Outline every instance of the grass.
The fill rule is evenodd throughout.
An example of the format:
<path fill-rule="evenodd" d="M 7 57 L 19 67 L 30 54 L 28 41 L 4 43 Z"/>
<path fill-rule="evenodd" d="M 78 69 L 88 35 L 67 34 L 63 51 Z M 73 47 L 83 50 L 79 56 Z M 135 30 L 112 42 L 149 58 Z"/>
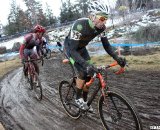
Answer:
<path fill-rule="evenodd" d="M 0 62 L 0 69 L 1 67 L 0 72 L 0 78 L 1 78 L 6 74 L 12 70 L 13 70 L 21 66 L 22 66 L 21 63 L 20 59 L 18 58 L 16 58 L 16 59 L 8 61 L 2 62 Z"/>
<path fill-rule="evenodd" d="M 129 69 L 132 70 L 130 69 L 135 70 L 144 70 L 148 69 L 152 71 L 160 71 L 160 51 L 156 51 L 155 53 L 154 51 L 154 54 L 139 56 L 135 56 L 131 55 L 129 56 L 125 56 L 125 57 L 127 60 L 128 66 L 129 64 Z M 106 55 L 104 56 L 98 56 L 92 57 L 92 60 L 94 64 L 99 65 L 106 65 L 112 63 L 114 61 L 110 56 Z"/>
<path fill-rule="evenodd" d="M 156 51 L 155 53 L 154 51 L 154 54 L 147 55 L 141 56 L 135 56 L 131 55 L 129 56 L 125 56 L 127 60 L 127 62 L 129 65 L 129 70 L 146 70 L 148 69 L 152 71 L 160 71 L 160 51 Z M 16 60 L 4 61 L 6 62 L 0 62 L 0 78 L 1 78 L 6 74 L 12 70 L 14 70 L 14 69 L 19 67 L 22 66 L 21 62 L 19 58 L 14 59 Z M 105 65 L 109 64 L 113 62 L 113 60 L 110 56 L 106 55 L 102 56 L 96 56 L 92 57 L 92 60 L 94 64 L 98 66 L 99 65 Z"/>

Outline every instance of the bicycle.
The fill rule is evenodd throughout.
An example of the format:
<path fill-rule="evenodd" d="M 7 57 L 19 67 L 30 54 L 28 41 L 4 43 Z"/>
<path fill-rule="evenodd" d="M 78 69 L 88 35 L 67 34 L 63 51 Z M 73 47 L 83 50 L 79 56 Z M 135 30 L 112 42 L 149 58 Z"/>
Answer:
<path fill-rule="evenodd" d="M 103 127 L 107 130 L 113 130 L 111 129 L 118 130 L 142 130 L 142 127 L 140 119 L 138 114 L 134 106 L 128 98 L 118 90 L 114 90 L 110 89 L 107 85 L 106 79 L 107 75 L 106 70 L 109 68 L 117 65 L 117 62 L 114 63 L 109 65 L 105 67 L 102 67 L 96 68 L 96 72 L 89 82 L 85 84 L 89 86 L 92 85 L 96 78 L 99 81 L 97 87 L 89 98 L 87 105 L 90 106 L 95 98 L 99 91 L 101 92 L 98 103 L 98 110 L 99 114 Z M 83 114 L 87 113 L 89 109 L 87 110 L 83 110 L 80 108 L 75 104 L 76 90 L 75 86 L 76 84 L 76 77 L 73 77 L 70 81 L 66 81 L 64 80 L 60 82 L 59 89 L 59 94 L 62 105 L 64 108 L 66 112 L 71 118 L 76 119 L 80 118 Z M 116 74 L 120 74 L 124 72 L 124 68 L 120 68 L 120 70 L 116 72 Z"/>
<path fill-rule="evenodd" d="M 37 100 L 42 100 L 42 87 L 41 82 L 35 68 L 34 61 L 40 61 L 38 60 L 42 61 L 42 66 L 43 64 L 43 58 L 39 58 L 41 59 L 32 59 L 26 60 L 24 66 L 27 66 L 28 70 L 27 68 L 28 72 L 27 70 L 27 79 L 30 85 L 29 84 L 29 89 L 32 90 L 34 90 L 34 93 Z"/>

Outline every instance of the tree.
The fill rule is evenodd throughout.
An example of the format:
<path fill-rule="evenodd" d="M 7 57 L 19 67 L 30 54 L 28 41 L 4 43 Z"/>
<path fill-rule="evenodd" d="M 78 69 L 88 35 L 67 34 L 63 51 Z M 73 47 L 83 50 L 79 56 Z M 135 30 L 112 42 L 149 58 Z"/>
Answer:
<path fill-rule="evenodd" d="M 76 2 L 77 4 L 75 6 L 79 7 L 79 12 L 81 15 L 81 17 L 87 16 L 88 14 L 88 8 L 89 0 L 77 0 Z"/>
<path fill-rule="evenodd" d="M 25 31 L 30 30 L 31 25 L 32 27 L 31 21 L 27 16 L 27 15 L 21 8 L 17 7 L 17 14 L 16 21 L 16 25 L 18 29 L 18 32 L 22 32 Z"/>
<path fill-rule="evenodd" d="M 118 9 L 121 16 L 122 14 L 123 20 L 124 22 L 125 19 L 125 14 L 126 14 L 128 9 L 127 6 L 120 6 Z"/>
<path fill-rule="evenodd" d="M 56 17 L 53 16 L 52 10 L 51 10 L 49 5 L 46 3 L 46 16 L 48 23 L 48 25 L 52 25 L 52 24 L 56 23 L 57 19 L 56 21 Z"/>
<path fill-rule="evenodd" d="M 15 0 L 12 0 L 11 5 L 10 13 L 8 17 L 8 24 L 5 28 L 5 33 L 9 34 L 10 35 L 15 34 L 13 33 L 17 32 L 16 19 L 17 15 L 17 11 L 16 4 Z"/>
<path fill-rule="evenodd" d="M 71 4 L 70 0 L 66 1 L 68 2 L 64 2 L 61 9 L 60 18 L 61 23 L 62 23 L 75 20 L 81 16 L 80 11 L 79 13 L 79 9 L 76 5 L 72 4 Z"/>
<path fill-rule="evenodd" d="M 46 26 L 47 20 L 43 12 L 42 5 L 41 6 L 40 2 L 36 2 L 35 0 L 24 0 L 25 3 L 28 9 L 27 8 L 27 13 L 29 17 L 30 18 L 33 25 L 38 24 L 43 24 L 41 25 Z"/>
<path fill-rule="evenodd" d="M 12 0 L 11 2 L 11 6 L 10 13 L 8 17 L 8 26 L 7 24 L 5 28 L 4 26 L 5 32 L 5 34 L 11 35 L 15 35 L 13 34 L 26 31 L 30 31 L 33 26 L 33 25 L 38 24 L 42 24 L 40 25 L 46 26 L 50 25 L 56 22 L 56 18 L 53 16 L 52 11 L 49 7 L 48 5 L 47 7 L 47 11 L 46 15 L 43 11 L 42 6 L 43 5 L 39 2 L 34 1 L 36 0 L 24 0 L 25 3 L 27 7 L 27 10 L 25 11 L 19 7 L 16 7 L 16 0 Z"/>

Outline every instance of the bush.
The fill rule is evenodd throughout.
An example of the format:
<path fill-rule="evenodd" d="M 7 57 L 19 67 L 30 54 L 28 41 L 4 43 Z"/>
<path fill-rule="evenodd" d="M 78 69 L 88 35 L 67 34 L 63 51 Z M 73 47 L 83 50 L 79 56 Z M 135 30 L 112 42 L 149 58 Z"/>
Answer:
<path fill-rule="evenodd" d="M 141 27 L 136 33 L 132 35 L 132 38 L 139 42 L 149 42 L 152 41 L 150 42 L 154 41 L 152 42 L 160 41 L 160 26 L 156 25 L 150 25 L 146 27 Z"/>
<path fill-rule="evenodd" d="M 2 54 L 6 53 L 7 50 L 5 46 L 1 46 L 0 49 L 0 54 Z"/>
<path fill-rule="evenodd" d="M 122 47 L 123 49 L 123 55 L 126 55 L 130 54 L 130 47 L 128 46 L 124 46 Z"/>
<path fill-rule="evenodd" d="M 15 42 L 12 48 L 12 51 L 15 52 L 15 51 L 19 51 L 20 45 L 20 43 L 19 42 Z"/>

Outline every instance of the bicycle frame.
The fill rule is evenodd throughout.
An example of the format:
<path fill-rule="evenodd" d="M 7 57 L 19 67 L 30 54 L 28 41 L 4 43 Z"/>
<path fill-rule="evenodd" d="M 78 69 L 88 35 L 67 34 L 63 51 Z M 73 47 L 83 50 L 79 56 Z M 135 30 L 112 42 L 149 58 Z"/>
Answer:
<path fill-rule="evenodd" d="M 97 78 L 99 79 L 98 87 L 97 88 L 93 93 L 89 99 L 87 104 L 89 107 L 92 103 L 92 102 L 95 98 L 100 89 L 101 89 L 101 93 L 103 96 L 104 98 L 105 96 L 105 90 L 104 92 L 105 88 L 106 90 L 107 84 L 103 77 L 101 73 L 97 73 L 96 75 L 92 77 L 90 81 L 85 84 L 90 86 L 94 81 L 96 77 Z"/>
<path fill-rule="evenodd" d="M 32 80 L 34 77 L 33 77 L 35 74 L 35 70 L 36 72 L 35 67 L 32 61 L 28 61 L 28 71 L 31 76 L 32 76 Z"/>
<path fill-rule="evenodd" d="M 33 77 L 36 73 L 35 67 L 33 62 L 35 61 L 42 60 L 43 60 L 43 58 L 41 59 L 30 59 L 26 61 L 25 61 L 27 65 L 28 69 L 29 75 L 32 76 L 32 80 L 34 77 Z M 42 62 L 42 64 L 43 64 L 43 63 Z"/>
<path fill-rule="evenodd" d="M 76 104 L 74 100 L 75 100 L 75 96 L 76 92 L 75 88 L 76 88 L 75 82 L 77 77 L 73 77 L 69 82 L 64 80 L 60 83 L 59 88 L 59 92 L 61 101 L 64 108 L 66 112 L 71 118 L 76 119 L 80 118 L 83 114 L 87 114 L 88 111 L 89 113 L 90 106 L 93 102 L 93 101 L 97 96 L 98 92 L 101 91 L 101 95 L 99 96 L 98 107 L 98 112 L 102 123 L 104 128 L 108 130 L 111 128 L 117 128 L 121 129 L 123 127 L 122 125 L 128 121 L 129 125 L 124 126 L 125 128 L 127 127 L 128 129 L 132 127 L 135 130 L 142 130 L 142 127 L 140 119 L 134 105 L 126 96 L 117 90 L 111 89 L 111 91 L 107 85 L 106 77 L 107 77 L 106 69 L 111 67 L 114 66 L 118 65 L 117 62 L 113 62 L 115 63 L 109 65 L 109 66 L 97 68 L 94 69 L 96 73 L 94 75 L 90 80 L 90 81 L 85 84 L 88 87 L 92 85 L 94 81 L 98 78 L 98 84 L 95 85 L 95 87 L 88 99 L 87 106 L 88 104 L 88 109 L 83 109 Z M 120 68 L 115 74 L 120 74 L 124 72 L 124 68 Z"/>
<path fill-rule="evenodd" d="M 99 71 L 101 71 L 102 68 L 101 68 L 98 70 L 97 69 L 97 73 L 91 78 L 89 82 L 85 82 L 87 83 L 84 85 L 89 86 L 91 86 L 95 79 L 96 78 L 100 79 L 99 80 L 98 87 L 93 93 L 90 97 L 87 104 L 89 107 L 92 103 L 92 102 L 95 98 L 100 89 L 101 89 L 101 93 L 104 98 L 105 98 L 106 92 L 105 90 L 108 90 L 107 83 L 108 82 L 104 80 L 104 76 Z M 113 63 L 109 65 L 104 68 L 103 69 L 103 70 L 117 65 L 119 64 L 116 62 Z M 114 73 L 116 74 L 120 74 L 124 72 L 124 68 L 120 68 L 117 72 Z M 73 82 L 75 79 L 74 77 Z"/>
<path fill-rule="evenodd" d="M 87 105 L 90 106 L 92 102 L 95 98 L 100 89 L 101 89 L 101 93 L 104 98 L 105 98 L 106 93 L 105 89 L 106 91 L 106 87 L 108 90 L 107 85 L 107 83 L 104 79 L 104 78 L 100 72 L 99 71 L 98 69 L 96 75 L 93 76 L 89 82 L 86 82 L 86 86 L 91 86 L 95 79 L 96 78 L 100 79 L 99 80 L 99 84 L 98 87 L 93 93 L 89 99 Z M 64 54 L 67 59 L 65 59 L 64 58 L 63 63 L 67 64 L 66 63 L 68 64 L 69 63 L 73 71 L 73 79 L 71 84 L 73 84 L 75 81 L 75 76 L 76 74 L 74 66 L 72 65 L 67 54 L 62 50 L 61 49 L 60 47 L 59 50 L 59 51 Z M 118 64 L 115 60 L 115 62 L 105 67 L 105 69 L 118 65 Z M 124 68 L 119 68 L 121 69 L 114 73 L 116 74 L 120 74 L 124 72 Z"/>
<path fill-rule="evenodd" d="M 38 72 L 37 74 L 35 66 L 34 61 L 41 60 L 43 59 L 30 59 L 26 61 L 24 61 L 28 64 L 27 68 L 28 66 L 28 77 L 29 75 L 28 80 L 30 84 L 30 90 L 34 89 L 35 95 L 37 100 L 41 100 L 42 98 L 42 88 L 40 80 L 38 76 Z"/>

